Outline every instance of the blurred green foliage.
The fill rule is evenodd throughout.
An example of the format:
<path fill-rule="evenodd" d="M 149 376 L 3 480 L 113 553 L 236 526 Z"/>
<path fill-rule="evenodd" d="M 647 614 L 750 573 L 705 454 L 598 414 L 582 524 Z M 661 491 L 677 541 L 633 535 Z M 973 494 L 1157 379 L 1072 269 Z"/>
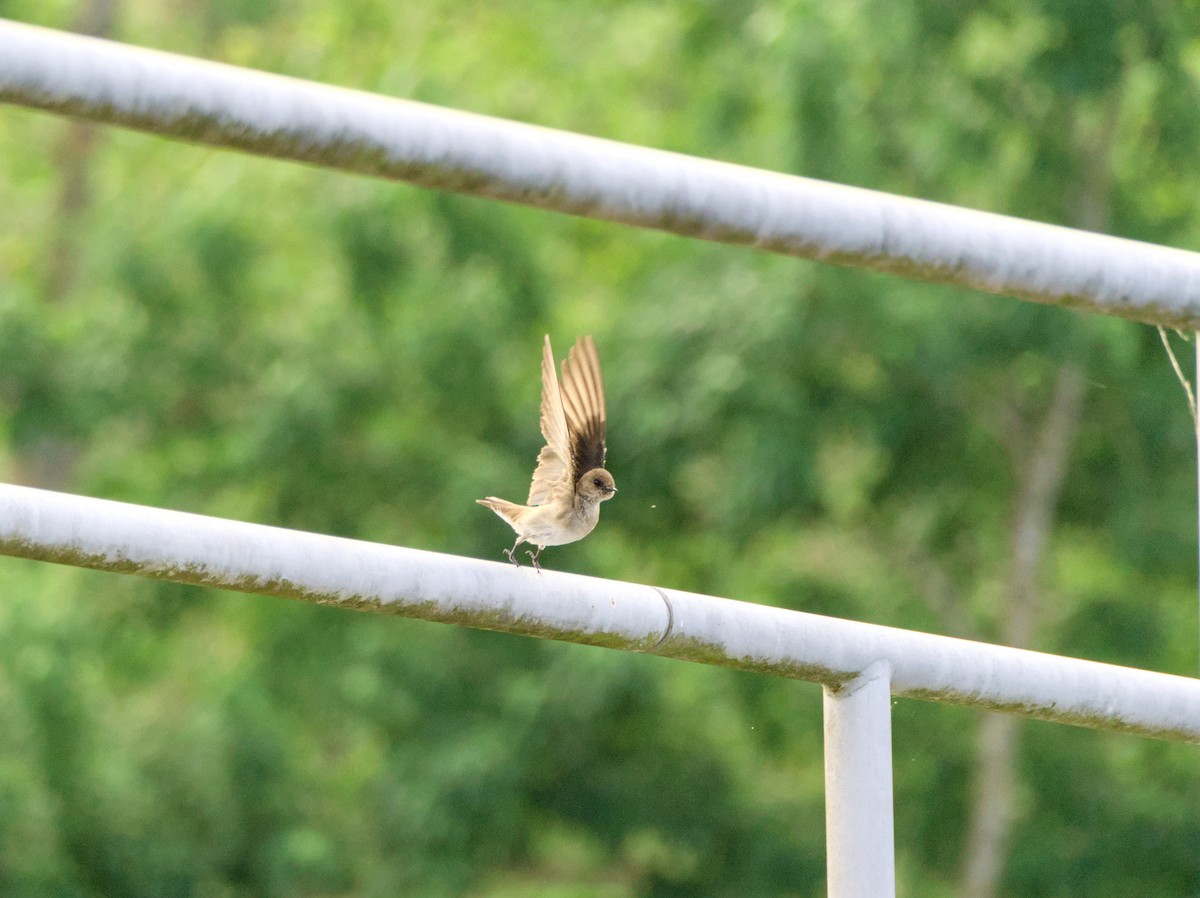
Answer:
<path fill-rule="evenodd" d="M 1089 386 L 1041 585 L 1037 648 L 1188 674 L 1196 668 L 1194 453 L 1187 410 L 1152 328 L 109 131 L 75 157 L 87 201 L 61 198 L 77 125 L 10 108 L 0 118 L 0 470 L 7 479 L 124 500 L 501 560 L 509 531 L 471 500 L 488 492 L 522 499 L 536 455 L 539 339 L 595 333 L 608 386 L 610 465 L 622 489 L 586 542 L 547 551 L 549 566 L 956 635 L 995 639 L 1003 613 L 1019 446 L 1044 413 L 1060 365 L 1078 365 Z M 5 560 L 0 571 L 0 893 L 9 896 L 675 896 L 810 896 L 824 893 L 820 691 L 811 686 L 666 661 Z M 114 38 L 148 46 L 663 148 L 1193 248 L 1200 238 L 1200 30 L 1194 5 L 1006 0 L 991 4 L 706 0 L 618 3 L 151 2 L 118 4 Z M 1006 894 L 1141 896 L 1200 892 L 1200 785 L 1191 748 L 1034 723 L 1023 729 L 1021 814 L 1005 879 Z M 954 895 L 973 765 L 973 712 L 899 702 L 895 717 L 898 867 L 903 895 Z M 0 0 L 0 16 L 71 28 L 76 2 Z"/>

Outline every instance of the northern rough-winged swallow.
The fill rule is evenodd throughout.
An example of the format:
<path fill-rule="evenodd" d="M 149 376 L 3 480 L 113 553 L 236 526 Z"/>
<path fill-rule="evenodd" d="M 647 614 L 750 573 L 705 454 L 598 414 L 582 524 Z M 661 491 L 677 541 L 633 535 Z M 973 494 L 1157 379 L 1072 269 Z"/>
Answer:
<path fill-rule="evenodd" d="M 542 367 L 541 431 L 547 443 L 540 451 L 526 506 L 493 497 L 476 500 L 506 521 L 518 535 L 512 548 L 503 550 L 513 564 L 520 566 L 513 554 L 523 541 L 537 547 L 537 552 L 527 551 L 536 570 L 540 571 L 538 559 L 545 546 L 564 545 L 581 539 L 593 530 L 599 518 L 599 505 L 617 492 L 613 477 L 604 467 L 606 451 L 605 438 L 606 419 L 605 400 L 598 356 L 592 336 L 578 339 L 562 364 L 561 389 L 556 373 L 549 335 L 545 337 Z"/>

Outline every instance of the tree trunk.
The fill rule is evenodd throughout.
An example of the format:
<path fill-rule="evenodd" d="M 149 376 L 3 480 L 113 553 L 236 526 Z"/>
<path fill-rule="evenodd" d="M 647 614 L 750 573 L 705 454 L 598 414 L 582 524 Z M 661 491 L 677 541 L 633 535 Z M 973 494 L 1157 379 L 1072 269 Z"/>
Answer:
<path fill-rule="evenodd" d="M 66 301 L 79 279 L 80 262 L 85 242 L 83 238 L 87 212 L 91 202 L 89 177 L 92 159 L 97 148 L 100 133 L 96 125 L 71 120 L 65 126 L 55 155 L 60 174 L 60 187 L 53 226 L 44 263 L 43 297 L 48 306 L 57 306 Z M 70 482 L 79 450 L 73 443 L 59 435 L 46 432 L 14 453 L 4 479 L 12 482 L 47 488 L 61 488 Z M 73 26 L 75 32 L 95 37 L 105 37 L 111 34 L 118 0 L 87 0 L 81 6 Z"/>
<path fill-rule="evenodd" d="M 1017 486 L 1011 540 L 1011 562 L 1007 603 L 1001 622 L 1001 640 L 1007 645 L 1028 648 L 1037 629 L 1037 574 L 1052 525 L 1083 403 L 1085 384 L 1082 373 L 1072 362 L 1061 366 L 1049 407 L 1028 454 L 1014 453 Z M 1017 762 L 1020 717 L 985 713 L 978 734 L 976 781 L 966 844 L 961 893 L 966 898 L 995 898 L 998 893 L 1014 825 L 1019 815 Z M 1109 228 L 1111 213 L 1111 149 L 1119 120 L 1120 98 L 1114 95 L 1099 106 L 1077 106 L 1072 117 L 1070 137 L 1072 156 L 1079 174 L 1067 198 L 1074 226 L 1103 233 Z"/>
<path fill-rule="evenodd" d="M 1020 459 L 1017 468 L 1017 490 L 1011 536 L 1009 585 L 1001 630 L 1002 643 L 1023 648 L 1031 643 L 1037 622 L 1037 575 L 1051 529 L 1083 403 L 1085 382 L 1080 370 L 1072 363 L 1066 363 L 1059 370 L 1051 400 L 1028 459 Z M 975 792 L 966 845 L 962 892 L 964 898 L 993 898 L 997 895 L 1014 823 L 1018 816 L 1016 759 L 1020 718 L 991 713 L 984 715 L 979 732 Z"/>
<path fill-rule="evenodd" d="M 89 179 L 90 163 L 98 144 L 98 127 L 87 122 L 71 121 L 66 124 L 56 155 L 61 174 L 61 183 L 55 219 L 55 230 L 47 258 L 45 296 L 48 303 L 57 304 L 67 296 L 77 282 L 82 245 L 81 232 L 84 217 L 91 200 Z M 116 0 L 87 0 L 82 6 L 74 23 L 73 31 L 93 37 L 107 37 L 112 30 L 115 14 Z"/>

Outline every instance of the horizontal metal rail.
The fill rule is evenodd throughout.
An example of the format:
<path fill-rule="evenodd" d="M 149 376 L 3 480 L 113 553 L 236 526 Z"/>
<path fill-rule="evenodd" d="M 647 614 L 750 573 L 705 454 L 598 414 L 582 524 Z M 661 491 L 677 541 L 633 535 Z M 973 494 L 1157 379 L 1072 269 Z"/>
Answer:
<path fill-rule="evenodd" d="M 0 20 L 0 100 L 183 140 L 385 178 L 800 257 L 890 272 L 908 277 L 1189 329 L 1200 327 L 1200 254 L 640 147 L 284 77 Z"/>
<path fill-rule="evenodd" d="M 926 634 L 643 585 L 526 568 L 485 561 L 9 485 L 0 485 L 0 554 L 520 634 L 633 651 L 821 683 L 836 694 L 875 664 L 886 663 L 894 695 L 973 706 L 1099 729 L 1200 743 L 1200 680 Z"/>

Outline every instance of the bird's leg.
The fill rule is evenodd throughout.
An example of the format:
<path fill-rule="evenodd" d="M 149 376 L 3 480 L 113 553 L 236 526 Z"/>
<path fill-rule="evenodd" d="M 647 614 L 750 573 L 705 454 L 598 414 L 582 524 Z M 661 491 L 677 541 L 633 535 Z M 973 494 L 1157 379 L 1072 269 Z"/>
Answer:
<path fill-rule="evenodd" d="M 512 548 L 503 550 L 504 553 L 513 565 L 519 568 L 521 566 L 519 562 L 515 557 L 515 551 L 522 541 L 522 537 L 518 537 Z"/>
<path fill-rule="evenodd" d="M 539 546 L 536 553 L 527 550 L 526 554 L 530 556 L 535 571 L 539 574 L 541 573 L 541 569 L 538 560 L 540 553 L 544 547 Z"/>

